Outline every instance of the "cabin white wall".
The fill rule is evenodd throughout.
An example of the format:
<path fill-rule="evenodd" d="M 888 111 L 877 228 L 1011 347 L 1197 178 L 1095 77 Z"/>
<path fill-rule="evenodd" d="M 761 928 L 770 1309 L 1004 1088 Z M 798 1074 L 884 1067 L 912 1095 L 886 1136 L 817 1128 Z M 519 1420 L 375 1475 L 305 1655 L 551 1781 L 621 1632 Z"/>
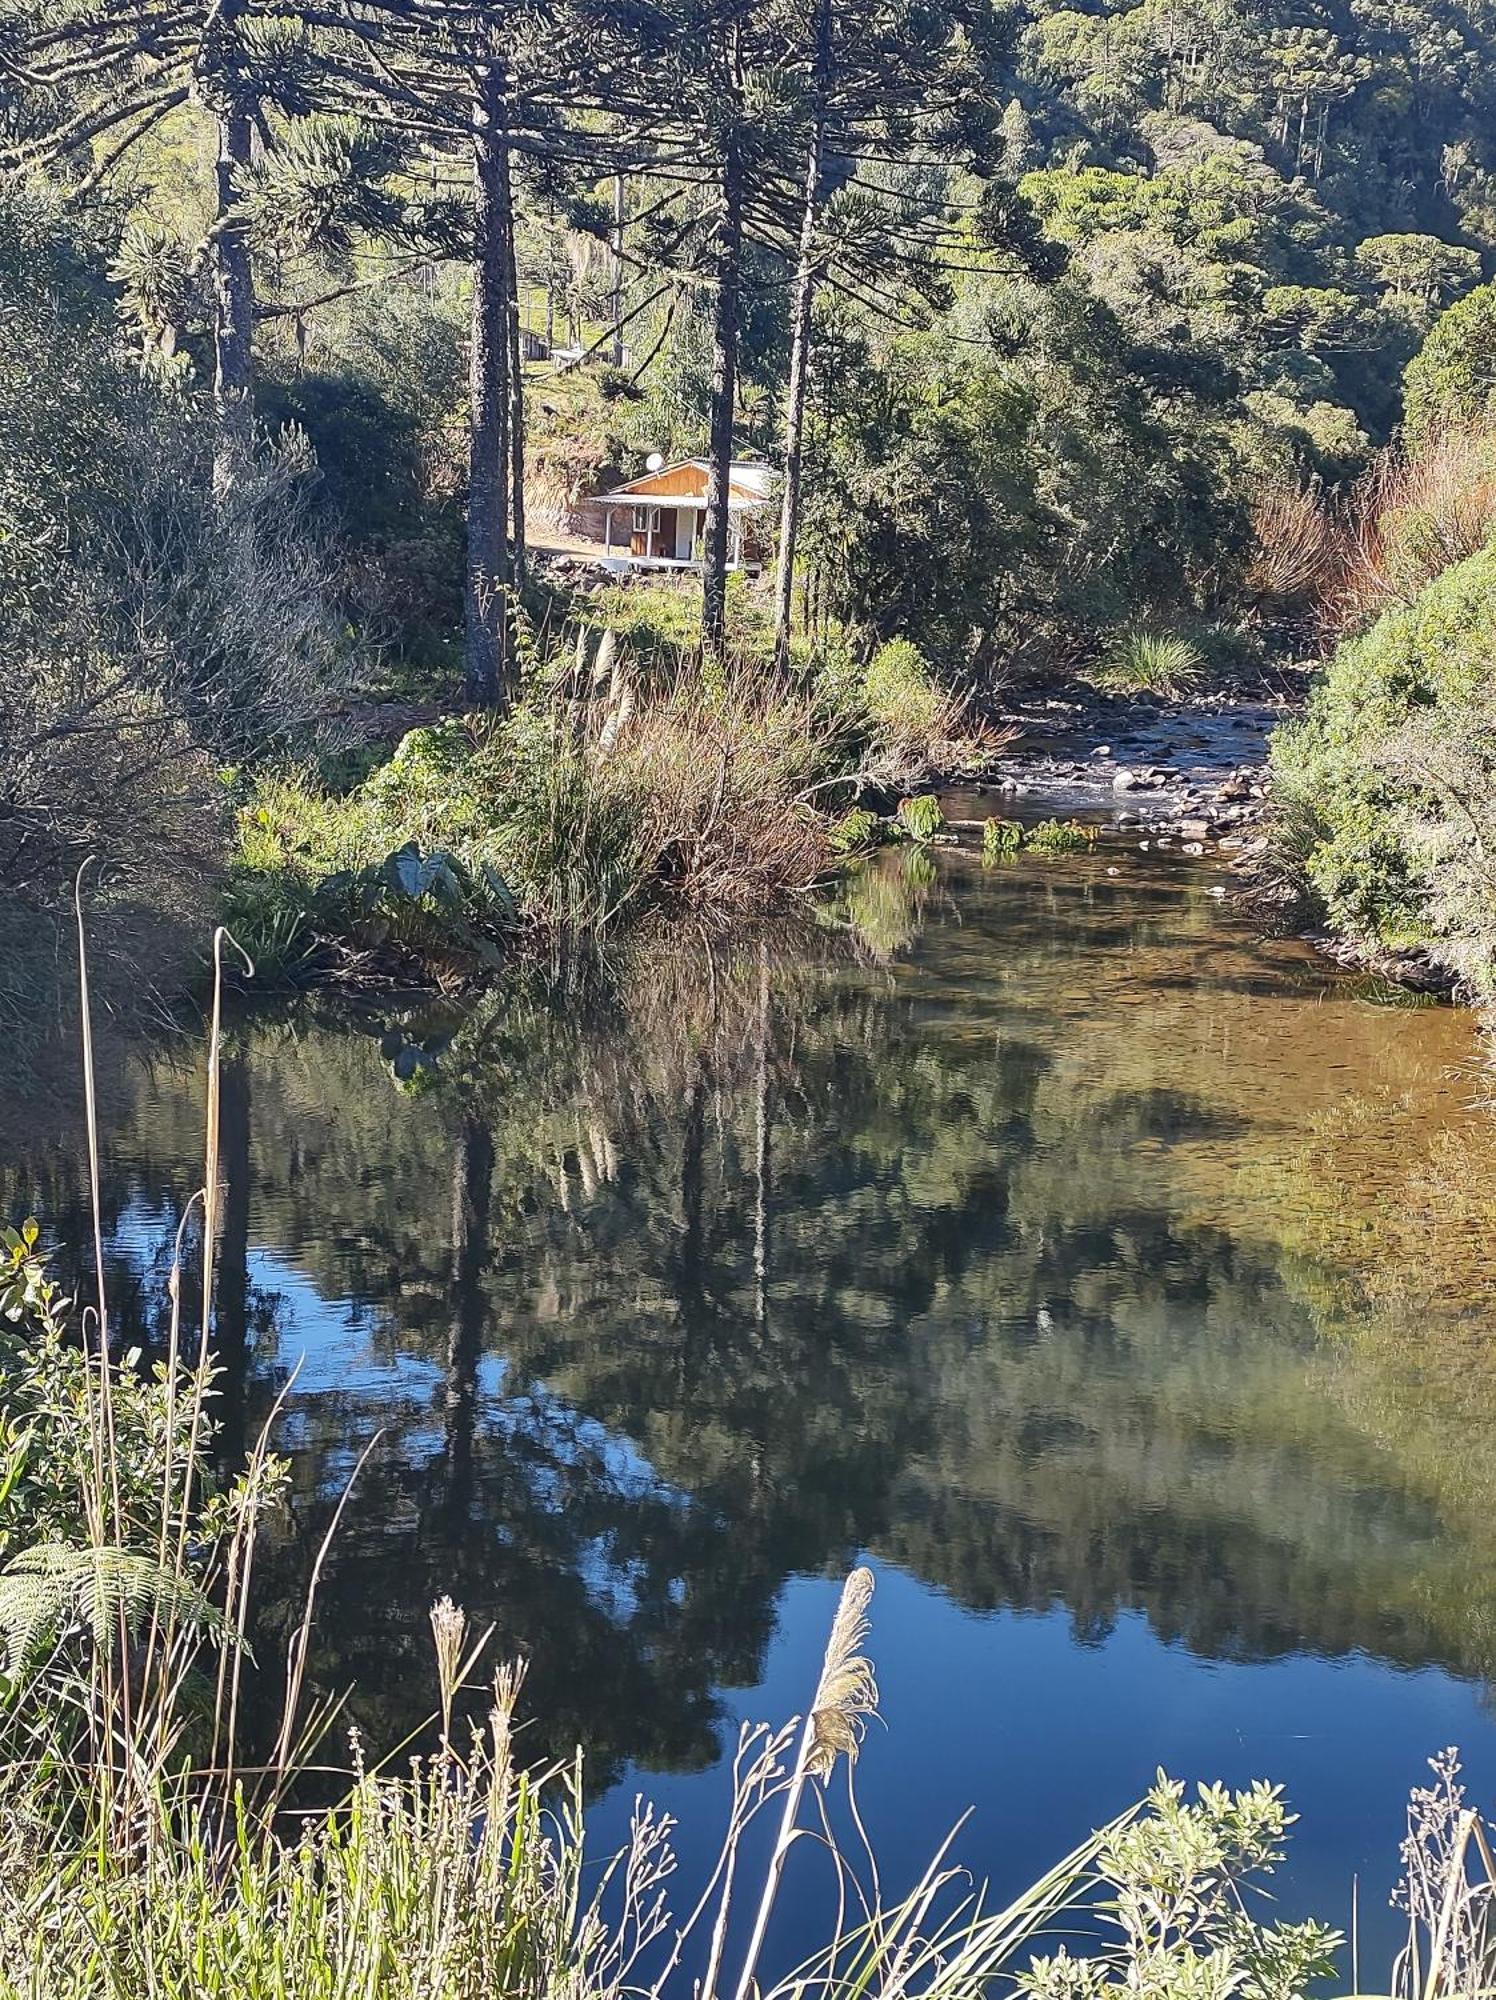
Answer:
<path fill-rule="evenodd" d="M 690 561 L 693 551 L 693 536 L 696 516 L 690 511 L 685 509 L 679 509 L 676 514 L 675 546 L 673 553 L 678 560 Z"/>

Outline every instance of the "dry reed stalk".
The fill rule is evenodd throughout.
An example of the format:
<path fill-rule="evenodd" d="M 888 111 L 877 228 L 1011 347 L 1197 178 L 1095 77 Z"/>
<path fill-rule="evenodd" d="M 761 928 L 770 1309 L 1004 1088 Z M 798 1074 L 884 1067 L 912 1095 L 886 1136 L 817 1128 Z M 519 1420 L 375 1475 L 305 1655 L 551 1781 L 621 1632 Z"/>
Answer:
<path fill-rule="evenodd" d="M 778 1834 L 772 1851 L 734 1999 L 750 2000 L 762 1947 L 790 1849 L 800 1834 L 798 1815 L 805 1787 L 810 1777 L 827 1778 L 840 1755 L 855 1762 L 865 1719 L 877 1711 L 877 1687 L 870 1661 L 861 1650 L 869 1634 L 868 1610 L 874 1587 L 873 1575 L 864 1567 L 849 1574 L 833 1623 L 817 1688 L 800 1733 L 795 1763 L 786 1787 Z M 713 1987 L 709 1981 L 703 1983 L 703 2000 L 712 2000 Z"/>

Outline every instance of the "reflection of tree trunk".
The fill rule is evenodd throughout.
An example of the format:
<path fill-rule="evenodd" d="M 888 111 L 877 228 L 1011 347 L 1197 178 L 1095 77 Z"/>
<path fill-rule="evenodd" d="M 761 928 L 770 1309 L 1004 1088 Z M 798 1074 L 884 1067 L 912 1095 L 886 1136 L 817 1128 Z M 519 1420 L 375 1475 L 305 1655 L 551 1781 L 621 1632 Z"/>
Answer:
<path fill-rule="evenodd" d="M 226 1470 L 242 1465 L 246 1441 L 248 1376 L 248 1260 L 251 1108 L 249 1066 L 241 1052 L 222 1060 L 219 1090 L 219 1138 L 221 1167 L 225 1181 L 216 1279 L 215 1350 L 221 1370 L 219 1458 Z"/>
<path fill-rule="evenodd" d="M 761 945 L 756 1088 L 757 1118 L 755 1174 L 755 1230 L 754 1239 L 755 1317 L 760 1331 L 766 1327 L 770 1242 L 769 1210 L 771 1159 L 771 1114 L 769 1080 L 769 1049 L 771 1014 L 771 991 L 767 948 Z"/>
<path fill-rule="evenodd" d="M 490 1131 L 471 1114 L 465 1116 L 453 1168 L 451 1316 L 446 1365 L 447 1471 L 447 1513 L 450 1531 L 457 1534 L 469 1515 L 472 1494 L 476 1375 L 484 1317 L 482 1278 L 487 1263 L 494 1151 Z"/>
<path fill-rule="evenodd" d="M 682 1146 L 681 1189 L 683 1232 L 680 1266 L 682 1299 L 688 1301 L 698 1300 L 702 1292 L 704 1147 L 706 1092 L 705 1066 L 698 1057 L 686 1096 Z"/>

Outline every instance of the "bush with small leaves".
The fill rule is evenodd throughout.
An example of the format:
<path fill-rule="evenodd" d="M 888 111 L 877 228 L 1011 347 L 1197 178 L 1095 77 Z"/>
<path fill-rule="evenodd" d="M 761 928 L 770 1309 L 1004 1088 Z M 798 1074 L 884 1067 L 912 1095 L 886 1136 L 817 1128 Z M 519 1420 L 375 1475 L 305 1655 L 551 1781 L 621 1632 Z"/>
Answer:
<path fill-rule="evenodd" d="M 1103 1892 L 1096 1911 L 1112 1937 L 1097 1954 L 1078 1959 L 1065 1949 L 1037 1958 L 1018 1979 L 1021 1994 L 1040 2000 L 1220 2000 L 1244 1992 L 1263 2000 L 1299 2000 L 1313 1982 L 1331 1972 L 1340 1935 L 1319 1923 L 1267 1924 L 1254 1917 L 1247 1898 L 1283 1859 L 1287 1830 L 1294 1822 L 1279 1789 L 1260 1782 L 1234 1794 L 1219 1785 L 1200 1786 L 1195 1803 L 1185 1803 L 1184 1786 L 1160 1773 L 1143 1813 L 1107 1836 L 1096 1863 Z"/>
<path fill-rule="evenodd" d="M 955 704 L 937 682 L 929 663 L 916 645 L 903 638 L 888 641 L 876 652 L 864 676 L 863 692 L 866 706 L 879 730 L 895 743 L 926 751 L 955 732 Z"/>
<path fill-rule="evenodd" d="M 1334 929 L 1390 952 L 1424 952 L 1482 999 L 1496 998 L 1496 909 L 1487 854 L 1496 832 L 1496 754 L 1489 665 L 1496 645 L 1496 551 L 1484 550 L 1447 569 L 1407 604 L 1386 610 L 1367 633 L 1341 644 L 1299 718 L 1278 728 L 1269 747 L 1276 829 L 1271 854 L 1291 883 L 1309 893 Z"/>

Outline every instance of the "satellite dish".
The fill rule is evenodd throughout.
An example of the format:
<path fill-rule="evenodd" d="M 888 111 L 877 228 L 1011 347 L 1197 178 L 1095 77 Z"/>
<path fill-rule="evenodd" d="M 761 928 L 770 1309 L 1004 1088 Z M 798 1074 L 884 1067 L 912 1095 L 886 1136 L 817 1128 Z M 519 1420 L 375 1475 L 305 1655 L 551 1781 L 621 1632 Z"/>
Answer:
<path fill-rule="evenodd" d="M 662 453 L 656 451 L 649 454 L 646 460 L 646 468 L 649 473 L 656 473 L 664 467 L 665 461 Z"/>

